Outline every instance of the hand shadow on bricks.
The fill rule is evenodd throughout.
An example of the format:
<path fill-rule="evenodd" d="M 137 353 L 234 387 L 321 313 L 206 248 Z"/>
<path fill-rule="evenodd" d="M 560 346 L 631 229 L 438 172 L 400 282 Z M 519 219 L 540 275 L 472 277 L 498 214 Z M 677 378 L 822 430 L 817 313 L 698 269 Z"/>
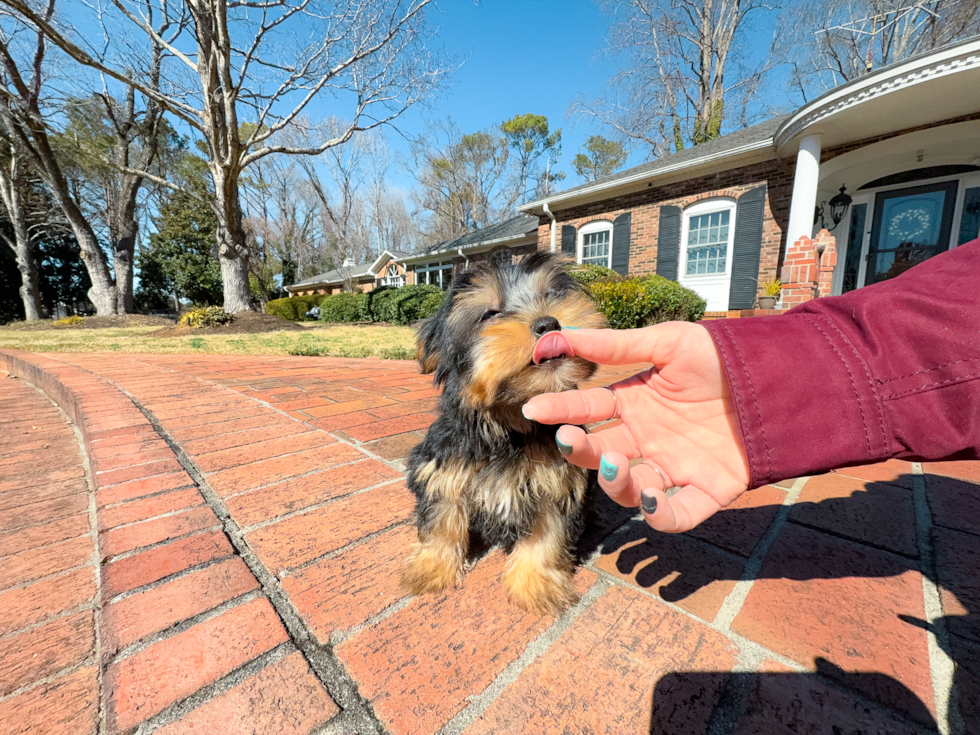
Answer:
<path fill-rule="evenodd" d="M 777 673 L 673 672 L 661 677 L 654 688 L 649 731 L 652 735 L 787 735 L 799 733 L 827 735 L 912 735 L 937 731 L 937 725 L 924 703 L 912 692 L 890 676 L 874 672 L 846 672 L 825 659 L 816 658 L 814 673 L 781 672 Z M 916 724 L 897 712 L 865 703 L 846 690 L 880 691 L 884 688 L 902 698 L 907 713 Z"/>
<path fill-rule="evenodd" d="M 786 579 L 795 580 L 892 577 L 918 567 L 917 551 L 896 537 L 909 531 L 903 527 L 890 534 L 882 516 L 874 513 L 875 506 L 884 507 L 901 493 L 907 493 L 911 502 L 911 476 L 903 476 L 894 481 L 903 488 L 888 483 L 868 482 L 864 491 L 848 497 L 827 499 L 818 503 L 798 502 L 792 509 L 789 523 L 782 529 L 755 579 Z M 741 580 L 746 562 L 731 553 L 738 545 L 727 543 L 723 532 L 714 537 L 702 532 L 698 539 L 658 533 L 641 521 L 633 521 L 600 544 L 603 555 L 615 555 L 615 571 L 647 589 L 665 581 L 658 591 L 664 600 L 686 607 L 685 600 L 714 582 Z M 980 564 L 965 563 L 961 555 L 945 551 L 943 536 L 958 535 L 960 543 L 980 547 L 980 538 L 966 531 L 933 526 L 938 572 L 927 576 L 944 591 L 944 605 L 950 604 L 950 592 L 960 607 L 952 614 L 931 623 L 904 615 L 898 617 L 908 624 L 939 632 L 938 641 L 955 664 L 955 687 L 959 694 L 959 711 L 967 733 L 980 733 L 980 610 L 975 603 L 980 597 Z M 877 701 L 897 705 L 920 723 L 935 727 L 925 705 L 899 681 L 882 673 L 848 673 L 818 658 L 819 674 L 738 674 L 753 681 L 738 685 L 756 690 L 774 676 L 780 690 L 797 690 L 800 696 L 810 691 L 819 677 L 830 678 L 851 689 L 861 690 Z M 862 553 L 859 546 L 846 546 L 855 553 L 824 555 L 806 553 L 808 549 L 779 544 L 790 529 L 814 529 L 888 553 Z M 720 510 L 715 529 L 766 528 L 781 506 Z M 701 681 L 706 692 L 726 673 L 678 673 L 665 676 L 657 686 L 693 692 L 701 691 L 692 683 L 683 684 L 678 677 Z M 980 493 L 977 485 L 925 475 L 927 486 L 932 492 Z M 886 730 L 834 729 L 826 727 L 811 731 L 835 734 L 890 732 Z M 665 725 L 663 732 L 700 732 L 696 729 L 672 729 Z M 939 504 L 936 498 L 928 499 L 935 515 Z M 680 715 L 675 712 L 664 721 L 668 724 Z M 744 732 L 770 732 L 750 728 Z M 895 552 L 905 549 L 905 558 Z"/>

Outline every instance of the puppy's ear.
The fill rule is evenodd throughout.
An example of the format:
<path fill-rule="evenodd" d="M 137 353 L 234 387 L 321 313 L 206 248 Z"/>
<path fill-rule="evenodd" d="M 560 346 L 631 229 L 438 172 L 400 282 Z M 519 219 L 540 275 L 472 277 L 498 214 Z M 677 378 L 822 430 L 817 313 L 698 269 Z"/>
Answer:
<path fill-rule="evenodd" d="M 424 322 L 418 331 L 416 356 L 422 374 L 431 374 L 436 368 L 439 361 L 439 344 L 441 333 L 440 325 L 436 323 L 436 315 Z"/>
<path fill-rule="evenodd" d="M 417 331 L 417 350 L 416 355 L 422 374 L 429 374 L 435 371 L 439 363 L 442 338 L 446 320 L 451 309 L 452 293 L 446 295 L 443 303 L 434 315 L 423 322 Z"/>

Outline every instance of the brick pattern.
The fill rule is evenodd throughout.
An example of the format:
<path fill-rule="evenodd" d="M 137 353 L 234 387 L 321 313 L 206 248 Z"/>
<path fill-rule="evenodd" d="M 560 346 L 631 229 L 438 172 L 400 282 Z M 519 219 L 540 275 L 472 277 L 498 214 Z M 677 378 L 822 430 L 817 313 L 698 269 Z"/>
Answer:
<path fill-rule="evenodd" d="M 406 453 L 421 439 L 435 407 L 429 381 L 408 363 L 342 359 L 64 355 L 57 360 L 75 363 L 123 387 L 153 414 L 222 498 L 222 507 L 320 645 L 333 644 L 339 668 L 364 697 L 381 726 L 394 733 L 467 732 L 703 732 L 723 724 L 731 732 L 826 732 L 920 733 L 940 722 L 964 722 L 965 732 L 980 731 L 980 639 L 977 542 L 980 535 L 980 462 L 914 464 L 895 461 L 759 488 L 687 535 L 662 536 L 626 514 L 600 509 L 611 520 L 592 534 L 598 547 L 576 576 L 583 603 L 557 620 L 524 614 L 505 603 L 500 587 L 501 553 L 477 561 L 460 590 L 412 599 L 397 584 L 405 548 L 412 536 L 411 501 L 401 479 Z M 206 527 L 113 557 L 102 569 L 104 616 L 116 631 L 103 644 L 125 655 L 105 669 L 116 726 L 130 727 L 182 697 L 217 689 L 162 732 L 307 731 L 337 715 L 338 708 L 290 642 L 271 607 L 219 528 Z M 126 479 L 97 494 L 104 534 L 211 507 L 188 504 L 197 486 L 174 487 L 173 473 L 153 486 Z M 96 419 L 107 433 L 100 459 L 129 444 L 151 450 L 152 438 L 103 410 Z M 33 595 L 16 597 L 27 621 L 68 592 L 40 582 Z M 59 540 L 71 530 L 65 505 L 50 507 L 60 517 L 39 525 L 31 538 Z M 958 664 L 951 680 L 929 649 L 936 625 L 948 632 L 947 654 Z M 938 583 L 943 617 L 928 620 L 925 590 Z M 643 366 L 599 373 L 594 384 L 604 384 Z M 957 687 L 956 713 L 939 707 L 949 686 Z M 79 589 L 88 590 L 84 567 L 68 572 Z M 259 670 L 229 678 L 255 658 L 266 662 Z M 216 651 L 190 670 L 191 651 Z M 59 639 L 72 639 L 74 628 L 63 622 Z M 62 474 L 72 468 L 52 463 L 48 471 Z M 147 674 L 168 687 L 147 687 Z M 160 517 L 136 520 L 143 511 Z"/>
<path fill-rule="evenodd" d="M 787 249 L 780 275 L 782 283 L 782 304 L 784 308 L 790 308 L 818 297 L 832 295 L 833 276 L 837 261 L 836 239 L 824 228 L 818 234 L 816 238 L 801 237 Z"/>

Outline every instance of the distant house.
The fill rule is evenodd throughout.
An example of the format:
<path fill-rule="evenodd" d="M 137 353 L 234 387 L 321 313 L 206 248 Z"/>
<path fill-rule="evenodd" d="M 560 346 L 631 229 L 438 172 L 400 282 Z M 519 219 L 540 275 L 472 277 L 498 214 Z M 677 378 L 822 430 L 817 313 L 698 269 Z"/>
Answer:
<path fill-rule="evenodd" d="M 489 258 L 499 262 L 509 262 L 535 251 L 537 247 L 539 218 L 521 213 L 501 223 L 486 227 L 450 240 L 443 241 L 415 254 L 385 251 L 373 263 L 350 267 L 349 274 L 363 292 L 384 285 L 428 284 L 438 286 L 444 290 L 448 289 L 454 276 L 468 268 L 472 264 Z M 286 287 L 291 294 L 336 293 L 343 289 L 344 280 L 339 270 L 334 270 Z"/>
<path fill-rule="evenodd" d="M 353 282 L 360 291 L 365 292 L 380 286 L 398 286 L 405 285 L 405 269 L 401 261 L 405 258 L 412 256 L 408 253 L 386 250 L 371 263 L 358 265 L 346 265 L 339 269 L 330 270 L 286 287 L 287 291 L 292 295 L 333 294 L 343 290 L 348 280 Z"/>
<path fill-rule="evenodd" d="M 716 315 L 754 307 L 762 280 L 783 277 L 782 305 L 789 306 L 819 295 L 838 294 L 892 277 L 930 256 L 977 238 L 980 231 L 980 38 L 973 39 L 877 70 L 832 90 L 791 113 L 643 165 L 525 204 L 518 209 L 539 218 L 538 249 L 558 251 L 577 261 L 603 264 L 625 274 L 659 273 L 700 293 Z"/>

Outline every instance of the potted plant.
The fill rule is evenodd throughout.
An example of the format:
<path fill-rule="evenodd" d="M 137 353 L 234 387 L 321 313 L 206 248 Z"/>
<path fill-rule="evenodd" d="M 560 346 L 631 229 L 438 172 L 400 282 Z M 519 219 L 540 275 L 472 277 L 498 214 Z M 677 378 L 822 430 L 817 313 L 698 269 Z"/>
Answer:
<path fill-rule="evenodd" d="M 760 282 L 760 286 L 762 287 L 763 295 L 758 298 L 759 309 L 773 310 L 781 292 L 782 285 L 780 280 L 771 278 Z"/>

